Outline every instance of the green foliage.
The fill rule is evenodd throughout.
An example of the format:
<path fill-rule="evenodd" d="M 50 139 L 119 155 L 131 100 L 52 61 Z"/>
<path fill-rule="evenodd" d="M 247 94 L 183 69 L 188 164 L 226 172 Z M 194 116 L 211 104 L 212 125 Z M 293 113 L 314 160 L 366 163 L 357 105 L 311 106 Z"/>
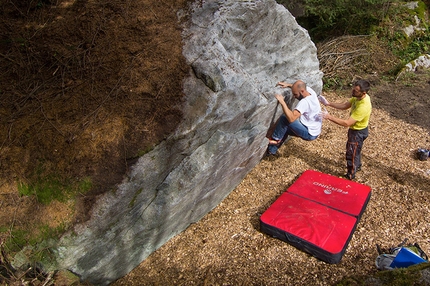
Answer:
<path fill-rule="evenodd" d="M 58 238 L 66 229 L 66 224 L 62 224 L 57 227 L 53 228 L 46 225 L 40 225 L 38 228 L 38 233 L 36 236 L 32 236 L 26 229 L 15 228 L 11 230 L 4 228 L 0 230 L 0 232 L 5 233 L 9 232 L 8 237 L 5 244 L 8 251 L 11 252 L 16 252 L 21 250 L 24 246 L 31 245 L 35 245 L 40 242 L 46 240 L 54 238 Z"/>
<path fill-rule="evenodd" d="M 379 275 L 380 279 L 384 282 L 385 285 L 409 285 L 414 284 L 414 280 L 415 282 L 420 280 L 421 276 L 419 272 L 408 271 L 408 269 L 404 268 L 399 268 L 401 269 L 396 269 L 396 271 L 387 271 Z"/>
<path fill-rule="evenodd" d="M 13 256 L 20 252 L 24 251 L 20 257 L 25 256 L 30 264 L 41 262 L 50 264 L 56 260 L 52 253 L 51 249 L 61 234 L 65 232 L 66 228 L 66 224 L 62 224 L 56 227 L 51 227 L 47 225 L 42 225 L 38 226 L 36 235 L 32 234 L 26 229 L 15 228 L 11 230 L 7 229 L 2 229 L 1 232 L 9 234 L 4 244 L 4 250 L 9 256 Z"/>
<path fill-rule="evenodd" d="M 396 80 L 402 83 L 404 86 L 409 87 L 413 87 L 417 85 L 420 81 L 422 77 L 426 78 L 430 78 L 430 69 L 423 69 L 418 73 L 411 71 L 404 71 L 404 70 L 400 73 L 396 75 Z"/>
<path fill-rule="evenodd" d="M 88 192 L 92 187 L 92 183 L 90 178 L 88 177 L 87 177 L 78 182 L 78 184 L 77 193 L 84 194 Z"/>
<path fill-rule="evenodd" d="M 39 227 L 40 232 L 39 236 L 36 238 L 36 242 L 41 242 L 39 241 L 47 240 L 53 238 L 58 238 L 66 229 L 66 225 L 63 223 L 58 226 L 54 228 L 51 227 L 47 225 L 43 225 Z"/>
<path fill-rule="evenodd" d="M 385 73 L 391 77 L 397 77 L 406 64 L 422 55 L 430 53 L 430 29 L 427 15 L 428 11 L 427 2 L 417 1 L 417 6 L 411 9 L 410 1 L 386 0 L 302 0 L 304 16 L 297 16 L 297 22 L 307 30 L 315 43 L 323 43 L 333 38 L 339 38 L 345 36 L 368 35 L 375 39 L 375 45 L 369 45 L 365 47 L 369 55 L 366 59 L 365 53 L 359 59 L 357 56 L 357 71 L 376 70 L 380 67 L 380 74 Z M 337 88 L 345 85 L 343 78 L 350 77 L 350 73 L 343 70 L 334 75 L 324 76 L 324 88 Z M 298 7 L 296 2 L 289 0 L 278 0 L 278 2 L 291 9 Z M 388 55 L 387 60 L 383 61 L 380 57 L 372 62 L 372 55 L 376 52 L 375 56 L 381 56 L 383 49 Z M 346 49 L 358 46 L 351 42 Z M 408 35 L 405 27 L 414 31 Z M 323 66 L 329 69 L 330 66 Z M 372 67 L 373 64 L 378 66 Z"/>
<path fill-rule="evenodd" d="M 30 243 L 29 243 L 32 247 L 30 258 L 31 262 L 47 262 L 55 259 L 51 251 L 51 246 L 52 248 L 51 242 L 56 240 L 65 232 L 66 228 L 66 224 L 62 224 L 57 227 L 53 228 L 47 225 L 43 225 L 39 227 L 39 235 L 30 239 Z"/>
<path fill-rule="evenodd" d="M 6 249 L 10 252 L 16 252 L 22 249 L 28 242 L 28 232 L 24 230 L 20 229 L 13 229 L 10 233 L 9 237 L 6 241 L 5 243 Z M 6 230 L 9 231 L 9 230 L 10 229 Z"/>
<path fill-rule="evenodd" d="M 334 36 L 368 34 L 372 26 L 377 25 L 383 18 L 386 11 L 387 4 L 390 0 L 304 0 L 304 4 L 305 16 L 296 19 L 302 26 L 307 29 L 314 40 L 319 40 Z"/>
<path fill-rule="evenodd" d="M 64 194 L 61 189 L 61 184 L 55 179 L 51 179 L 45 178 L 32 184 L 19 183 L 18 186 L 19 195 L 30 196 L 35 195 L 39 203 L 45 204 L 49 204 L 54 198 L 62 202 L 64 198 Z"/>
<path fill-rule="evenodd" d="M 392 73 L 395 74 L 401 70 L 400 67 L 422 55 L 430 52 L 430 27 L 426 21 L 425 12 L 427 8 L 423 2 L 419 0 L 417 9 L 412 10 L 403 5 L 391 5 L 391 6 L 383 22 L 378 26 L 373 27 L 372 32 L 382 41 L 388 44 L 390 49 L 400 60 L 399 66 L 393 68 Z M 421 23 L 418 28 L 409 36 L 404 32 L 404 28 L 410 25 L 417 25 L 415 18 L 417 16 Z"/>
<path fill-rule="evenodd" d="M 346 35 L 353 35 L 374 34 L 381 40 L 387 43 L 394 54 L 400 58 L 404 64 L 414 59 L 430 50 L 430 32 L 428 24 L 425 21 L 425 14 L 427 7 L 423 1 L 418 1 L 418 7 L 413 10 L 406 7 L 403 2 L 398 1 L 380 0 L 303 0 L 305 16 L 297 18 L 298 23 L 308 30 L 311 37 L 315 42 L 337 36 Z M 402 29 L 409 25 L 416 25 L 415 17 L 421 20 L 421 30 L 415 31 L 413 35 L 409 38 Z M 277 1 L 285 6 L 292 1 L 284 0 Z"/>
<path fill-rule="evenodd" d="M 428 7 L 426 5 L 423 1 L 418 1 L 418 7 L 414 10 L 417 12 L 419 19 L 425 19 L 426 17 L 426 12 Z"/>
<path fill-rule="evenodd" d="M 78 180 L 63 177 L 58 174 L 53 174 L 45 169 L 42 163 L 26 182 L 18 182 L 18 191 L 21 196 L 34 196 L 40 204 L 48 205 L 55 200 L 61 202 L 65 202 L 79 194 L 86 194 L 92 187 L 92 183 L 90 178 L 85 178 Z M 51 227 L 46 224 L 34 224 L 31 231 L 28 230 L 29 226 L 16 226 L 4 227 L 0 229 L 0 232 L 7 235 L 5 246 L 8 253 L 15 253 L 22 250 L 25 247 L 29 246 L 38 250 L 30 252 L 34 261 L 39 261 L 43 258 L 48 258 L 50 255 L 49 247 L 40 246 L 41 243 L 47 241 L 57 238 L 66 230 L 67 226 L 63 223 L 56 227 Z"/>
<path fill-rule="evenodd" d="M 391 270 L 377 272 L 376 275 L 358 276 L 352 276 L 343 278 L 343 279 L 334 285 L 338 286 L 369 285 L 393 286 L 416 285 L 428 285 L 428 281 L 424 281 L 422 273 L 430 268 L 430 263 L 423 263 L 415 265 L 406 268 L 402 268 Z"/>
<path fill-rule="evenodd" d="M 76 182 L 69 179 L 63 179 L 56 175 L 52 175 L 42 176 L 38 175 L 36 179 L 29 183 L 25 183 L 21 182 L 18 183 L 18 190 L 20 195 L 31 196 L 35 196 L 38 202 L 46 205 L 55 200 L 63 202 L 72 196 L 81 193 L 86 193 L 92 186 L 90 179 L 86 178 L 80 181 Z"/>
<path fill-rule="evenodd" d="M 415 37 L 409 42 L 405 44 L 405 47 L 397 46 L 393 47 L 393 52 L 397 55 L 406 63 L 411 61 L 415 59 L 421 55 L 429 52 L 430 42 L 430 29 L 428 26 L 425 31 L 419 31 Z"/>
<path fill-rule="evenodd" d="M 326 90 L 333 90 L 339 88 L 341 88 L 349 84 L 346 80 L 339 77 L 324 77 L 323 80 L 323 89 Z"/>

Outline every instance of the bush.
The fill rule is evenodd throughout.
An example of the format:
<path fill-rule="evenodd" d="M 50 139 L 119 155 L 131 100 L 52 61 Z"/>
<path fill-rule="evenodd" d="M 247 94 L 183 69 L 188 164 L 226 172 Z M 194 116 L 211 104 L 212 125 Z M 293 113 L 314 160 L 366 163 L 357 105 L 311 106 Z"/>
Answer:
<path fill-rule="evenodd" d="M 303 0 L 303 6 L 304 16 L 297 17 L 298 23 L 309 31 L 312 38 L 316 41 L 342 35 L 352 35 L 369 34 L 372 26 L 377 25 L 383 19 L 391 1 L 386 0 Z M 283 4 L 288 8 L 288 0 L 279 0 L 279 3 Z"/>

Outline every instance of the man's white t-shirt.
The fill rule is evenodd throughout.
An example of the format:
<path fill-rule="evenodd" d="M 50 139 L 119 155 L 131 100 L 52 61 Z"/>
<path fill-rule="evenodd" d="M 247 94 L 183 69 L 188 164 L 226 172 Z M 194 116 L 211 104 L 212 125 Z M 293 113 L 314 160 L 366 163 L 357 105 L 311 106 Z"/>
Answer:
<path fill-rule="evenodd" d="M 309 134 L 313 136 L 317 136 L 321 133 L 322 123 L 321 109 L 319 101 L 315 92 L 311 87 L 307 87 L 307 91 L 311 94 L 309 96 L 305 97 L 299 101 L 297 105 L 294 109 L 298 110 L 301 114 L 300 118 L 300 122 L 308 128 Z"/>

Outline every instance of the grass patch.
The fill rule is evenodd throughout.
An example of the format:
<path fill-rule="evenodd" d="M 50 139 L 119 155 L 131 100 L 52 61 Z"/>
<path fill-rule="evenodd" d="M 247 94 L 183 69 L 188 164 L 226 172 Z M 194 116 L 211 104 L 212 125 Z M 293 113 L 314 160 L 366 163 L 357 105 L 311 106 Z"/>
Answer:
<path fill-rule="evenodd" d="M 421 55 L 429 52 L 430 48 L 430 30 L 428 20 L 426 19 L 425 12 L 427 8 L 423 1 L 418 1 L 418 6 L 414 9 L 409 9 L 402 3 L 396 3 L 391 5 L 386 17 L 384 19 L 378 26 L 373 27 L 372 33 L 378 36 L 379 39 L 387 43 L 394 54 L 399 57 L 403 65 L 415 59 Z M 409 25 L 415 26 L 414 31 L 409 37 L 404 30 Z M 416 22 L 418 18 L 418 23 Z"/>
<path fill-rule="evenodd" d="M 402 268 L 377 272 L 375 275 L 363 276 L 354 276 L 346 277 L 341 280 L 334 285 L 341 286 L 374 285 L 389 286 L 423 285 L 429 285 L 428 282 L 424 278 L 423 271 L 427 271 L 430 267 L 430 263 L 422 263 L 420 264 L 414 265 L 407 268 Z"/>
<path fill-rule="evenodd" d="M 73 181 L 69 179 L 63 179 L 59 176 L 53 175 L 49 175 L 45 177 L 39 176 L 38 175 L 37 179 L 30 183 L 18 182 L 18 188 L 19 194 L 23 196 L 35 196 L 38 202 L 47 205 L 54 200 L 59 200 L 57 201 L 63 202 L 75 195 L 81 193 L 86 193 L 91 189 L 92 185 L 90 178 L 85 178 L 80 181 Z"/>
<path fill-rule="evenodd" d="M 12 253 L 20 251 L 28 242 L 28 232 L 22 229 L 14 229 L 10 231 L 10 233 L 9 237 L 5 242 L 5 247 L 8 251 Z M 9 231 L 9 229 L 8 228 L 5 232 Z"/>
<path fill-rule="evenodd" d="M 37 234 L 33 234 L 25 229 L 15 228 L 11 230 L 3 228 L 0 232 L 5 233 L 9 232 L 8 236 L 4 243 L 4 247 L 7 253 L 12 256 L 26 248 L 25 254 L 30 264 L 38 262 L 46 262 L 54 258 L 53 257 L 50 249 L 55 242 L 65 231 L 67 227 L 66 224 L 62 224 L 56 227 L 51 227 L 45 224 L 38 226 L 37 231 L 36 229 Z"/>
<path fill-rule="evenodd" d="M 10 232 L 5 242 L 5 247 L 8 251 L 12 253 L 17 252 L 21 250 L 28 245 L 33 246 L 45 240 L 59 238 L 63 232 L 64 233 L 67 228 L 65 224 L 61 224 L 56 227 L 51 227 L 45 224 L 38 226 L 36 235 L 32 235 L 29 231 L 25 229 L 15 228 L 11 230 L 9 228 L 3 227 L 0 231 L 1 233 L 5 233 Z"/>

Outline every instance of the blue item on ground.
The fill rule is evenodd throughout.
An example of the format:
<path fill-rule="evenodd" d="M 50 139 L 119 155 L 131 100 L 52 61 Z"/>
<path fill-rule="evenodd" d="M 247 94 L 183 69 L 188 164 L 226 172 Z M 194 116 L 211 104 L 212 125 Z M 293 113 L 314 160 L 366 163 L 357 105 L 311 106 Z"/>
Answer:
<path fill-rule="evenodd" d="M 405 268 L 415 264 L 423 263 L 428 261 L 422 258 L 417 254 L 410 249 L 405 247 L 401 247 L 401 248 L 389 267 L 396 268 Z"/>

